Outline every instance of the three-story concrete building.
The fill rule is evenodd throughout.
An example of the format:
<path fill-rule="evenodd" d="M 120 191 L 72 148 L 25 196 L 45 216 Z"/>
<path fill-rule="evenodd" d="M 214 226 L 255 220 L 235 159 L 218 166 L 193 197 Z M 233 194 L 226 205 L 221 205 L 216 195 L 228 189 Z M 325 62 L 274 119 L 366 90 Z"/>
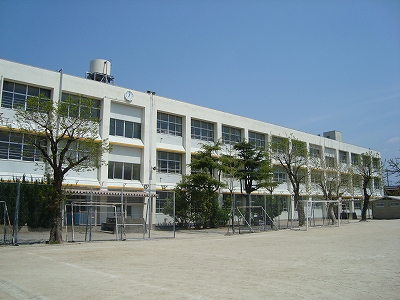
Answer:
<path fill-rule="evenodd" d="M 52 99 L 61 101 L 69 95 L 80 95 L 98 100 L 97 112 L 101 119 L 100 134 L 102 139 L 107 138 L 113 147 L 111 153 L 105 153 L 103 159 L 109 163 L 97 170 L 83 173 L 69 172 L 65 180 L 65 185 L 84 191 L 90 189 L 98 191 L 96 201 L 120 201 L 112 192 L 120 190 L 138 192 L 137 197 L 127 197 L 126 211 L 127 217 L 138 218 L 143 217 L 146 212 L 147 197 L 139 192 L 157 191 L 159 196 L 153 199 L 152 219 L 154 223 L 162 222 L 167 217 L 162 214 L 162 208 L 170 192 L 181 178 L 182 174 L 188 174 L 192 154 L 199 150 L 202 143 L 213 142 L 221 140 L 223 144 L 229 145 L 244 139 L 255 143 L 259 146 L 265 146 L 275 138 L 292 136 L 306 143 L 309 151 L 334 163 L 349 164 L 369 149 L 342 142 L 341 134 L 337 131 L 325 132 L 322 136 L 315 135 L 244 117 L 163 97 L 149 91 L 137 91 L 129 87 L 114 86 L 110 63 L 105 60 L 93 60 L 90 64 L 90 70 L 85 77 L 72 76 L 59 71 L 48 70 L 0 59 L 0 89 L 1 113 L 0 136 L 0 178 L 5 180 L 25 175 L 29 178 L 41 178 L 45 175 L 43 168 L 37 168 L 43 163 L 36 155 L 26 156 L 23 149 L 29 145 L 24 144 L 23 135 L 19 134 L 13 120 L 15 105 L 24 101 L 27 97 L 42 94 Z M 292 195 L 291 186 L 283 169 L 278 165 L 275 165 L 275 177 L 279 184 L 273 194 L 283 200 L 286 212 Z M 356 200 L 350 202 L 352 212 L 360 208 L 360 192 L 346 193 L 343 197 Z M 321 192 L 312 192 L 304 188 L 302 192 L 304 199 L 321 198 Z M 375 191 L 376 195 L 381 195 L 381 190 L 378 185 Z M 238 185 L 235 191 L 239 198 L 240 190 Z M 221 194 L 229 194 L 228 190 L 221 190 Z M 77 198 L 86 199 L 84 194 Z M 378 157 L 380 152 L 372 151 Z M 258 191 L 258 195 L 267 191 Z M 281 218 L 287 217 L 284 212 Z"/>

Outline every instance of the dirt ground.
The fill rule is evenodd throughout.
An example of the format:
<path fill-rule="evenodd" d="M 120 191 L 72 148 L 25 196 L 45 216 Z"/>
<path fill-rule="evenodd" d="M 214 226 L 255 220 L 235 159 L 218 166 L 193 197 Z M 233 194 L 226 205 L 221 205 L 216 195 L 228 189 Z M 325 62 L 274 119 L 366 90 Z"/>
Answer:
<path fill-rule="evenodd" d="M 367 222 L 352 222 L 336 227 L 313 228 L 308 231 L 283 230 L 248 234 L 225 235 L 226 231 L 213 230 L 178 232 L 175 239 L 160 239 L 79 243 L 66 243 L 59 245 L 41 245 L 0 246 L 0 299 L 285 299 L 400 299 L 400 220 L 371 220 Z"/>

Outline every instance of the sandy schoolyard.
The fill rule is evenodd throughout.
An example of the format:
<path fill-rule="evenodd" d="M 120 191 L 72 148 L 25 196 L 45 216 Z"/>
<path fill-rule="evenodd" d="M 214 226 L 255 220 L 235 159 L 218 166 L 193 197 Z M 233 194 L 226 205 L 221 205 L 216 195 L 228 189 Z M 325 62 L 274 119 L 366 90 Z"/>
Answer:
<path fill-rule="evenodd" d="M 178 231 L 175 239 L 160 239 L 79 243 L 66 243 L 59 245 L 41 245 L 0 246 L 0 299 L 215 299 L 400 299 L 400 220 L 371 220 L 367 222 L 350 222 L 337 227 L 312 228 L 308 231 L 285 230 L 247 234 L 225 235 L 226 230 Z"/>

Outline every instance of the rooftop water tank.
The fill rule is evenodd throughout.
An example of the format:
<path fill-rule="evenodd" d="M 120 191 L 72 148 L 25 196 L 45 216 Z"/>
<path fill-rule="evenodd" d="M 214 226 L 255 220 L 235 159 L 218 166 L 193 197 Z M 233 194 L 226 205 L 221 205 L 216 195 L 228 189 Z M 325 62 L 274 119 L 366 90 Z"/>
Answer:
<path fill-rule="evenodd" d="M 94 73 L 98 73 L 107 75 L 111 75 L 111 62 L 107 60 L 101 59 L 95 59 L 90 61 L 90 71 L 88 72 Z"/>
<path fill-rule="evenodd" d="M 111 74 L 111 63 L 109 60 L 99 59 L 95 59 L 90 61 L 90 71 L 86 73 L 86 78 L 91 79 L 97 81 L 109 83 L 113 81 L 115 79 L 114 78 Z"/>

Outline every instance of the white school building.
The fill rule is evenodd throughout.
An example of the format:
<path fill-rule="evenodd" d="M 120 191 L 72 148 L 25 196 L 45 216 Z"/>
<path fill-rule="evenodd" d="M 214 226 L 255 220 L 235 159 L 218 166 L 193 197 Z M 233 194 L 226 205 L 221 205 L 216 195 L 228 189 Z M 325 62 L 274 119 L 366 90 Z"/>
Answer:
<path fill-rule="evenodd" d="M 102 139 L 108 139 L 112 147 L 111 153 L 105 153 L 103 159 L 109 164 L 94 171 L 78 173 L 69 171 L 65 180 L 65 186 L 78 190 L 86 191 L 91 190 L 96 192 L 95 197 L 96 201 L 119 201 L 118 191 L 129 192 L 126 204 L 126 216 L 133 218 L 145 218 L 148 191 L 157 191 L 158 197 L 152 199 L 151 219 L 153 224 L 164 222 L 167 218 L 162 213 L 162 207 L 183 174 L 188 174 L 192 155 L 199 150 L 202 143 L 220 141 L 227 145 L 243 140 L 254 142 L 258 145 L 266 145 L 274 138 L 294 136 L 297 140 L 306 142 L 309 150 L 334 160 L 337 163 L 351 164 L 353 160 L 370 149 L 343 142 L 340 131 L 331 131 L 315 135 L 252 119 L 160 96 L 150 91 L 137 91 L 130 87 L 122 87 L 114 85 L 110 61 L 99 59 L 91 61 L 86 76 L 79 77 L 66 74 L 61 71 L 49 70 L 0 59 L 0 99 L 1 103 L 0 144 L 0 178 L 6 180 L 23 176 L 30 178 L 44 178 L 44 169 L 36 166 L 44 163 L 37 161 L 36 155 L 26 156 L 23 150 L 26 146 L 23 141 L 23 136 L 17 132 L 13 122 L 14 112 L 13 107 L 28 97 L 43 94 L 54 100 L 61 100 L 69 95 L 80 95 L 98 100 L 98 107 L 94 108 L 101 119 L 100 134 Z M 278 164 L 274 168 L 275 179 L 281 183 L 273 191 L 274 197 L 280 197 L 285 206 L 281 218 L 286 218 L 292 195 L 291 186 L 283 169 Z M 347 209 L 360 215 L 362 193 L 357 192 L 342 196 L 349 199 Z M 322 199 L 321 193 L 316 192 L 312 194 L 304 188 L 302 192 L 303 199 Z M 376 186 L 375 196 L 382 196 L 383 187 Z M 88 194 L 83 193 L 75 197 L 84 201 L 88 199 Z M 239 184 L 234 192 L 240 199 L 240 189 Z M 267 194 L 267 191 L 256 191 L 255 195 Z M 221 200 L 223 194 L 229 194 L 229 190 L 221 190 Z M 379 156 L 379 152 L 371 151 Z"/>

